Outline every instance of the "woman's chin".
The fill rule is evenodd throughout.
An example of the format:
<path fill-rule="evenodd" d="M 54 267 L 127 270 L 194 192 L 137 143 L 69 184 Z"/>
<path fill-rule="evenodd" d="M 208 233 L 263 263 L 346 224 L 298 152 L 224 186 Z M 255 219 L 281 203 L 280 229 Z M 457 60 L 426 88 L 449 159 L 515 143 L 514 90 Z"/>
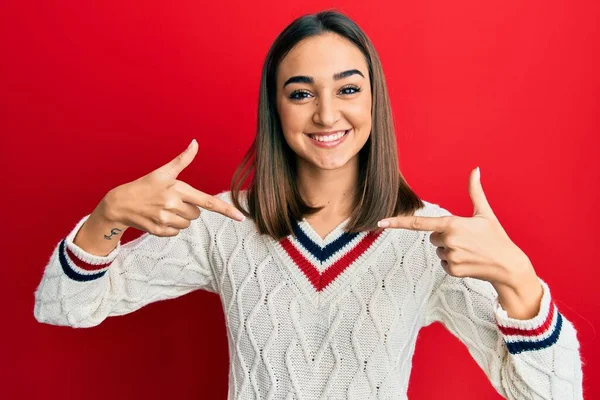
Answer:
<path fill-rule="evenodd" d="M 337 170 L 348 166 L 350 159 L 346 158 L 347 157 L 341 158 L 335 158 L 316 160 L 313 161 L 313 167 L 323 170 Z"/>

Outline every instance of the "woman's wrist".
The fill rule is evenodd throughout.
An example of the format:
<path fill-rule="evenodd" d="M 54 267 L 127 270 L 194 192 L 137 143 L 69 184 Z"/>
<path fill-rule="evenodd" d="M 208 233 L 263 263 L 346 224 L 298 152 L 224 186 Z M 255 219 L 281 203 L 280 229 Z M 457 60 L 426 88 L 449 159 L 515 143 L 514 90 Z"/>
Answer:
<path fill-rule="evenodd" d="M 504 280 L 504 282 L 496 282 L 492 283 L 498 294 L 498 301 L 500 305 L 507 313 L 510 318 L 525 320 L 533 318 L 539 313 L 541 300 L 543 295 L 543 288 L 529 260 L 522 260 L 519 266 L 514 266 L 509 270 L 513 271 L 511 276 Z"/>
<path fill-rule="evenodd" d="M 112 191 L 104 197 L 81 227 L 74 238 L 73 243 L 88 253 L 99 256 L 105 256 L 109 254 L 116 248 L 119 241 L 128 226 L 119 221 L 117 210 L 114 207 L 112 200 Z"/>
<path fill-rule="evenodd" d="M 107 193 L 92 213 L 90 217 L 94 216 L 96 220 L 103 225 L 123 230 L 123 231 L 129 227 L 123 220 L 122 213 L 118 207 L 119 201 L 119 195 L 118 188 L 114 188 Z"/>

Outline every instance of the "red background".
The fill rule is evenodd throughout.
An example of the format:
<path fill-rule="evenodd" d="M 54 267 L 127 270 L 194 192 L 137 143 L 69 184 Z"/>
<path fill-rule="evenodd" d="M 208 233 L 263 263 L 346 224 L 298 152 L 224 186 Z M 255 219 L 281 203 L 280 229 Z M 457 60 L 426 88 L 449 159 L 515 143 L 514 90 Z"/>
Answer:
<path fill-rule="evenodd" d="M 181 1 L 175 5 L 164 1 L 127 2 L 110 0 L 91 5 L 73 1 L 3 1 L 0 14 L 0 142 L 2 177 L 1 241 L 4 245 L 2 302 L 7 312 L 3 322 L 1 388 L 7 398 L 86 399 L 127 398 L 226 398 L 228 361 L 226 333 L 219 297 L 199 291 L 177 299 L 155 303 L 127 316 L 109 318 L 98 327 L 79 330 L 36 323 L 33 317 L 33 294 L 55 244 L 114 186 L 139 177 L 173 158 L 195 137 L 200 143 L 199 155 L 180 178 L 211 194 L 228 188 L 230 177 L 254 135 L 260 71 L 265 54 L 277 34 L 298 15 L 334 6 L 354 18 L 374 41 L 385 69 L 395 117 L 402 172 L 421 198 L 440 204 L 458 215 L 473 215 L 467 188 L 469 171 L 479 164 L 488 200 L 512 239 L 529 255 L 539 275 L 548 282 L 562 311 L 577 327 L 582 347 L 586 398 L 600 398 L 600 389 L 593 382 L 600 370 L 595 362 L 600 354 L 597 245 L 598 211 L 599 56 L 598 3 L 591 1 L 440 1 L 307 1 L 276 6 L 273 2 Z M 464 347 L 438 324 L 421 331 L 408 395 L 412 399 L 499 399 Z"/>

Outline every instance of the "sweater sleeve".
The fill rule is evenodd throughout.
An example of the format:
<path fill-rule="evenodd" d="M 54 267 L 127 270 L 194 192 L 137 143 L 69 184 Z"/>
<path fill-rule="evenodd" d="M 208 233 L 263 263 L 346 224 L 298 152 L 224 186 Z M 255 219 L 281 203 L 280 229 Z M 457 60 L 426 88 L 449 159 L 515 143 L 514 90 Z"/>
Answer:
<path fill-rule="evenodd" d="M 468 348 L 469 353 L 483 370 L 498 393 L 509 399 L 554 399 L 559 400 L 582 399 L 582 371 L 579 344 L 574 326 L 561 313 L 554 302 L 547 284 L 541 280 L 543 294 L 538 315 L 528 320 L 511 319 L 499 304 L 496 291 L 489 282 L 471 278 L 459 278 L 448 275 L 443 269 L 435 247 L 429 240 L 430 233 L 427 233 L 427 257 L 435 276 L 425 318 L 425 326 L 436 321 L 441 323 Z M 452 215 L 447 211 L 442 209 L 442 215 Z"/>
<path fill-rule="evenodd" d="M 150 303 L 178 297 L 198 289 L 218 293 L 212 266 L 209 260 L 209 248 L 211 240 L 201 214 L 200 218 L 193 220 L 190 226 L 172 237 L 160 237 L 145 233 L 136 239 L 123 245 L 119 244 L 108 256 L 96 256 L 88 253 L 73 243 L 76 234 L 90 215 L 83 217 L 75 227 L 55 248 L 44 270 L 42 278 L 35 292 L 34 316 L 38 322 L 81 328 L 96 326 L 108 317 L 130 313 Z"/>

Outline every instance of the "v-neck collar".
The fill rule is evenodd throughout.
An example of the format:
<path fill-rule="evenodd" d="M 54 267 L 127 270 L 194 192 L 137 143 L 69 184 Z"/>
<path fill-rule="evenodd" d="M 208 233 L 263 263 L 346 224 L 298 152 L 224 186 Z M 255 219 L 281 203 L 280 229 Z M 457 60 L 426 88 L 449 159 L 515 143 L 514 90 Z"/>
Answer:
<path fill-rule="evenodd" d="M 270 239 L 274 252 L 292 276 L 297 286 L 318 309 L 320 303 L 331 301 L 338 292 L 344 291 L 352 282 L 370 264 L 369 259 L 381 249 L 381 244 L 389 235 L 390 229 L 377 232 L 364 232 L 352 233 L 343 231 L 349 222 L 349 218 L 341 223 L 324 238 L 317 234 L 310 224 L 304 219 L 294 222 L 293 233 L 278 241 Z"/>
<path fill-rule="evenodd" d="M 323 238 L 319 235 L 309 222 L 305 218 L 293 224 L 293 233 L 302 246 L 314 255 L 318 259 L 322 262 L 345 245 L 348 242 L 358 235 L 358 233 L 349 233 L 344 231 L 351 217 L 349 217 L 336 226 L 334 229 Z"/>

